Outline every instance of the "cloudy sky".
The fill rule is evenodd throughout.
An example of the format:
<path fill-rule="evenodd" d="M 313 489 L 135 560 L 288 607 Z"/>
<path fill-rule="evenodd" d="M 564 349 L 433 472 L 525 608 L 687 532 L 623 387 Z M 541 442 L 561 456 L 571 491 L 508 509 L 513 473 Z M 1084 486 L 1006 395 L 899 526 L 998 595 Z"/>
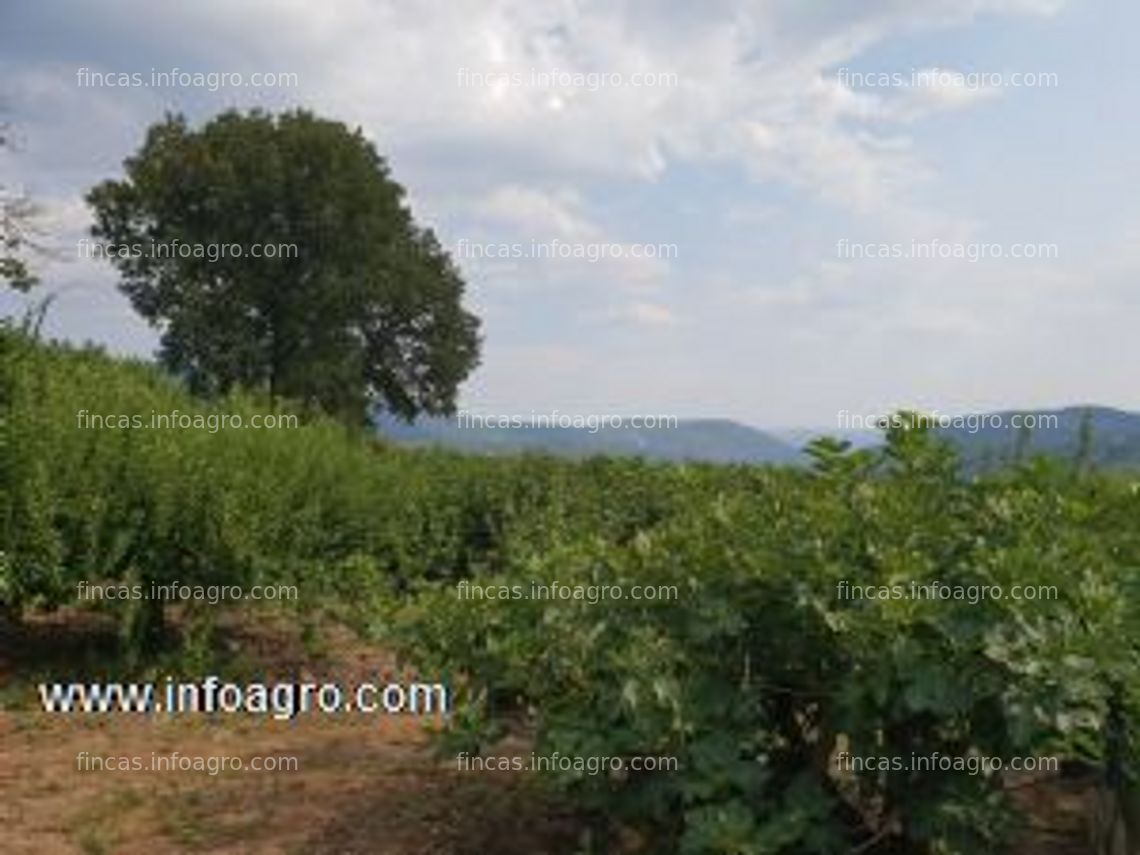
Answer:
<path fill-rule="evenodd" d="M 1139 5 L 1127 0 L 443 0 L 211 0 L 157 5 L 147 0 L 3 0 L 0 4 L 0 97 L 21 149 L 0 164 L 0 177 L 39 198 L 61 259 L 44 267 L 44 290 L 59 294 L 48 325 L 54 335 L 99 341 L 116 352 L 151 353 L 156 339 L 118 294 L 110 265 L 76 258 L 75 244 L 88 220 L 81 196 L 97 180 L 115 176 L 150 124 L 172 109 L 199 121 L 230 107 L 304 107 L 364 128 L 407 189 L 414 213 L 456 252 L 485 244 L 551 242 L 609 258 L 457 258 L 469 281 L 468 303 L 484 319 L 484 363 L 464 388 L 461 406 L 486 412 L 668 413 L 731 417 L 757 426 L 834 425 L 838 411 L 877 413 L 907 404 L 947 412 L 1096 402 L 1140 411 L 1140 242 L 1140 115 L 1137 111 Z M 83 86 L 80 71 L 142 73 L 179 71 L 294 74 L 296 86 Z M 0 311 L 20 310 L 20 299 L 5 294 Z M 876 258 L 885 243 L 900 257 Z M 648 73 L 658 85 L 633 85 Z"/>

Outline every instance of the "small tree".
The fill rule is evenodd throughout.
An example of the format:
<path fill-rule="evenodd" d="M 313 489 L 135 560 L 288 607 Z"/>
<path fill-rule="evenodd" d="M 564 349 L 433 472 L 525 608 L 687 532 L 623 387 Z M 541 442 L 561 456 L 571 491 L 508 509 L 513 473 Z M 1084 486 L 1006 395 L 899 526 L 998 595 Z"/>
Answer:
<path fill-rule="evenodd" d="M 404 417 L 453 411 L 458 386 L 478 363 L 478 319 L 461 307 L 465 282 L 430 230 L 417 226 L 403 201 L 404 189 L 390 178 L 387 165 L 361 133 L 301 110 L 274 116 L 258 110 L 243 114 L 231 110 L 193 131 L 179 115 L 152 126 L 139 153 L 125 161 L 126 179 L 101 183 L 87 195 L 97 220 L 92 232 L 123 276 L 122 289 L 145 319 L 162 330 L 160 359 L 201 393 L 223 392 L 234 384 L 266 388 L 271 395 L 293 398 L 353 422 L 362 422 L 377 405 Z"/>

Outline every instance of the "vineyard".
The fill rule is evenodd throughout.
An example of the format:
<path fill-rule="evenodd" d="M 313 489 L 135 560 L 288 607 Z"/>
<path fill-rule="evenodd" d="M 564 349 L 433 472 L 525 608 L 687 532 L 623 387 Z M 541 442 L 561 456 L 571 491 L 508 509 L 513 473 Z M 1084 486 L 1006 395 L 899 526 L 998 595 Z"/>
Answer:
<path fill-rule="evenodd" d="M 82 429 L 77 413 L 266 413 L 270 407 L 254 394 L 201 403 L 152 365 L 112 359 L 96 350 L 44 344 L 9 326 L 0 333 L 0 604 L 9 621 L 76 604 L 77 585 L 94 580 L 129 584 L 296 585 L 300 600 L 277 607 L 306 628 L 341 623 L 454 688 L 456 707 L 438 749 L 475 755 L 518 733 L 544 755 L 677 758 L 676 770 L 599 775 L 572 769 L 546 778 L 576 809 L 585 850 L 767 855 L 1006 852 L 1028 821 L 1017 809 L 1008 776 L 967 770 L 841 769 L 837 756 L 986 758 L 1047 757 L 1095 772 L 1110 814 L 1094 829 L 1096 854 L 1140 852 L 1140 756 L 1140 485 L 1128 477 L 1092 470 L 1081 460 L 1034 460 L 985 476 L 965 476 L 949 448 L 904 419 L 881 449 L 855 451 L 825 440 L 812 445 L 810 469 L 658 463 L 602 458 L 573 462 L 538 456 L 487 458 L 401 449 L 318 417 L 286 431 Z M 118 623 L 125 660 L 142 675 L 161 657 L 200 661 L 224 605 L 196 605 L 172 645 L 167 613 L 153 603 L 99 603 Z M 461 581 L 482 586 L 650 586 L 676 595 L 651 599 L 489 599 L 458 596 Z M 1056 594 L 1043 599 L 876 599 L 839 596 L 847 586 L 1039 586 Z"/>

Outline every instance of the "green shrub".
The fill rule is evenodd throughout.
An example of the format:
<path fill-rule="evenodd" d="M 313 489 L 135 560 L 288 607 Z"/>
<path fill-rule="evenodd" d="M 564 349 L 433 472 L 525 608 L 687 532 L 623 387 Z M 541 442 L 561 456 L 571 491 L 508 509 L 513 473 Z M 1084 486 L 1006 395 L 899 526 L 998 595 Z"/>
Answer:
<path fill-rule="evenodd" d="M 192 400 L 173 380 L 144 363 L 115 361 L 91 349 L 40 344 L 0 327 L 0 604 L 6 612 L 76 603 L 79 581 L 298 586 L 297 612 L 312 626 L 323 612 L 385 639 L 420 669 L 451 681 L 461 700 L 444 748 L 478 751 L 521 722 L 533 733 L 535 752 L 568 756 L 675 757 L 677 771 L 599 775 L 570 771 L 552 777 L 594 820 L 589 847 L 608 852 L 620 828 L 636 828 L 653 853 L 983 853 L 1004 851 L 1013 821 L 999 776 L 897 769 L 849 771 L 837 767 L 836 756 L 1049 756 L 1095 762 L 1120 792 L 1134 788 L 1140 687 L 1140 490 L 1126 479 L 1035 460 L 991 475 L 966 478 L 950 451 L 913 423 L 892 429 L 884 450 L 851 452 L 833 441 L 815 444 L 813 470 L 661 464 L 599 458 L 576 463 L 539 456 L 489 458 L 400 450 L 319 419 L 284 430 L 82 429 L 77 413 L 265 413 L 272 408 L 256 396 L 238 394 L 210 403 Z M 463 599 L 455 587 L 462 580 L 488 585 L 676 586 L 676 598 L 615 600 Z M 1055 600 L 843 599 L 840 583 L 888 588 L 913 582 L 967 586 L 1055 585 Z M 115 604 L 128 650 L 145 658 L 162 639 L 162 611 Z"/>

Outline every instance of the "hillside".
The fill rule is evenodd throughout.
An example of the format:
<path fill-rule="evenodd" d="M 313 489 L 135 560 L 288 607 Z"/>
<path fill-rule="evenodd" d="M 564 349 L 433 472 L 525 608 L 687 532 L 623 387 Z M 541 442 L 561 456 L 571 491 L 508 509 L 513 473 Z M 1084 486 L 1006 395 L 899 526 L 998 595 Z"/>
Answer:
<path fill-rule="evenodd" d="M 1074 460 L 1082 451 L 1082 426 L 1087 418 L 1090 431 L 1088 461 L 1094 465 L 1111 468 L 1140 468 L 1140 415 L 1110 408 L 1095 406 L 1074 406 L 1056 410 L 1006 411 L 989 414 L 983 422 L 1006 425 L 1018 420 L 1023 423 L 1034 420 L 1041 426 L 1029 431 L 1008 427 L 981 426 L 973 430 L 959 427 L 943 428 L 938 432 L 956 446 L 967 463 L 975 468 L 991 468 L 1020 456 L 1040 454 Z"/>
<path fill-rule="evenodd" d="M 796 447 L 759 430 L 725 419 L 680 420 L 675 428 L 642 429 L 626 428 L 565 428 L 525 427 L 508 429 L 460 426 L 453 418 L 423 418 L 410 425 L 388 416 L 379 416 L 376 421 L 378 430 L 387 437 L 401 443 L 435 446 L 472 453 L 512 453 L 538 451 L 574 458 L 596 455 L 639 456 L 656 460 L 788 464 L 802 461 L 802 456 Z"/>
<path fill-rule="evenodd" d="M 538 451 L 571 458 L 595 455 L 640 456 L 650 459 L 785 464 L 804 464 L 803 449 L 813 438 L 830 435 L 849 440 L 856 449 L 881 446 L 882 436 L 871 431 L 850 431 L 807 428 L 763 431 L 726 419 L 681 420 L 676 428 L 671 429 L 551 428 L 530 427 L 503 429 L 488 427 L 462 427 L 452 418 L 423 418 L 411 425 L 385 415 L 376 418 L 377 430 L 391 440 L 410 445 L 433 446 L 470 453 L 499 454 Z M 1091 464 L 1111 468 L 1140 468 L 1140 414 L 1096 406 L 1076 406 L 1059 409 L 1026 411 L 1011 410 L 965 416 L 972 427 L 945 427 L 936 432 L 953 443 L 970 469 L 991 468 L 1021 456 L 1038 454 L 1073 460 L 1081 449 L 1081 427 L 1087 413 L 1091 430 Z M 1047 425 L 1027 432 L 1011 427 L 991 427 L 1019 422 Z"/>

